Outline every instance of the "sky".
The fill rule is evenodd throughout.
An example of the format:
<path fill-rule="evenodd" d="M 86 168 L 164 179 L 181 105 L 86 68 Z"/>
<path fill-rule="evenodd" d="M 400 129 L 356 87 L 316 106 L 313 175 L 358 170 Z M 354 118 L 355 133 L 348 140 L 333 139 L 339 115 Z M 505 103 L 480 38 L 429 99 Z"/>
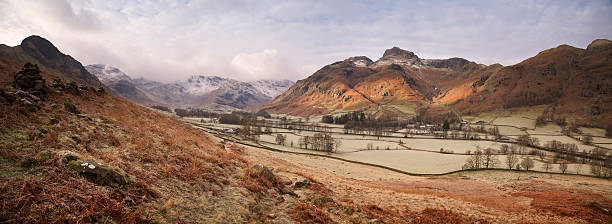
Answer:
<path fill-rule="evenodd" d="M 117 67 L 131 76 L 166 82 L 182 80 L 193 75 L 213 75 L 245 81 L 264 79 L 280 80 L 285 79 L 294 80 L 303 79 L 325 65 L 351 57 L 363 55 L 377 61 L 386 49 L 396 46 L 413 52 L 422 58 L 440 58 L 461 57 L 478 63 L 512 65 L 535 55 L 539 52 L 563 44 L 584 48 L 592 41 L 599 38 L 612 39 L 612 1 L 546 0 L 497 1 L 493 0 L 471 1 L 387 1 L 383 0 L 363 1 L 337 1 L 327 0 L 281 1 L 259 0 L 255 1 L 221 0 L 217 1 L 163 0 L 150 1 L 144 0 L 0 0 L 0 43 L 12 46 L 19 45 L 22 39 L 30 35 L 39 35 L 51 41 L 63 52 L 72 56 L 85 65 L 100 63 Z"/>

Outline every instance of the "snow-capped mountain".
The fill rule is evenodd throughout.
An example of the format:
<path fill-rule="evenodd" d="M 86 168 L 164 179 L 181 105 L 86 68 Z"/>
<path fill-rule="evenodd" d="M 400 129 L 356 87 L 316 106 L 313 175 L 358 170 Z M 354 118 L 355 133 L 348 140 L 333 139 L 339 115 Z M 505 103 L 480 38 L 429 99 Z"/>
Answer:
<path fill-rule="evenodd" d="M 119 69 L 117 68 L 102 64 L 95 64 L 91 65 L 88 65 L 84 67 L 91 73 L 95 75 L 98 79 L 104 83 L 105 82 L 110 82 L 122 80 L 130 80 L 130 77 Z"/>
<path fill-rule="evenodd" d="M 292 82 L 294 81 L 286 80 L 275 81 L 271 80 L 257 80 L 259 81 L 255 81 L 249 82 L 253 87 L 260 91 L 265 95 L 269 97 L 273 98 L 283 93 L 296 83 Z"/>
<path fill-rule="evenodd" d="M 141 78 L 133 79 L 119 69 L 111 66 L 99 64 L 85 66 L 87 70 L 98 77 L 101 81 L 117 94 L 137 102 L 145 104 L 157 103 L 177 107 L 199 107 L 231 109 L 255 109 L 269 102 L 275 97 L 281 94 L 295 83 L 288 80 L 277 81 L 267 80 L 262 80 L 250 82 L 243 82 L 232 79 L 214 76 L 193 75 L 186 80 L 169 83 L 164 83 Z"/>

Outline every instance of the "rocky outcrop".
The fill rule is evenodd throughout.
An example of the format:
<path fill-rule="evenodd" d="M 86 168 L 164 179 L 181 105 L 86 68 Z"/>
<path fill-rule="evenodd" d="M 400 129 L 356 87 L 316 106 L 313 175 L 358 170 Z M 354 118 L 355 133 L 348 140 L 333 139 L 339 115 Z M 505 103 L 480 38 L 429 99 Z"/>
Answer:
<path fill-rule="evenodd" d="M 375 66 L 381 66 L 385 65 L 396 64 L 404 66 L 422 66 L 423 64 L 420 58 L 412 52 L 397 47 L 393 47 L 393 48 L 385 50 L 384 54 L 379 60 L 374 63 Z"/>
<path fill-rule="evenodd" d="M 365 67 L 369 66 L 374 63 L 371 59 L 365 56 L 358 56 L 354 57 L 351 57 L 347 59 L 343 60 L 346 62 L 350 62 L 354 64 L 355 66 L 360 67 Z"/>
<path fill-rule="evenodd" d="M 458 70 L 462 68 L 466 65 L 470 63 L 471 62 L 465 59 L 461 58 L 454 57 L 456 58 L 442 59 L 424 59 L 423 61 L 425 65 L 436 68 L 444 68 L 454 70 Z"/>
<path fill-rule="evenodd" d="M 101 163 L 89 160 L 82 159 L 77 155 L 72 153 L 66 152 L 62 157 L 62 162 L 65 167 L 70 170 L 77 172 L 81 176 L 85 178 L 89 181 L 98 185 L 112 187 L 117 188 L 121 188 L 127 186 L 129 182 L 128 175 L 123 172 Z"/>

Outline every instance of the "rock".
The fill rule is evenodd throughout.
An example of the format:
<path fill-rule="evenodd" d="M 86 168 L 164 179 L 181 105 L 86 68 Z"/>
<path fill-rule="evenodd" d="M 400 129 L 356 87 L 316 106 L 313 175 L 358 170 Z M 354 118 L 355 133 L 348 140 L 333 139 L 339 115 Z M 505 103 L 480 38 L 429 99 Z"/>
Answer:
<path fill-rule="evenodd" d="M 89 88 L 87 86 L 81 85 L 80 87 L 79 85 L 79 90 L 80 92 L 84 92 L 84 93 L 88 92 Z"/>
<path fill-rule="evenodd" d="M 22 98 L 28 99 L 30 101 L 36 102 L 41 101 L 41 98 L 35 95 L 33 95 L 33 92 L 28 92 L 20 90 L 18 90 L 18 91 L 14 93 L 17 97 Z"/>
<path fill-rule="evenodd" d="M 314 200 L 314 204 L 320 206 L 318 205 L 323 205 L 333 201 L 334 200 L 328 197 L 322 196 L 320 197 L 319 197 Z"/>
<path fill-rule="evenodd" d="M 45 81 L 40 74 L 40 71 L 37 65 L 28 62 L 24 66 L 14 77 L 14 83 L 17 88 L 24 90 L 33 92 L 37 95 L 42 95 L 46 94 L 45 89 L 44 91 Z"/>
<path fill-rule="evenodd" d="M 84 118 L 91 121 L 94 120 L 86 114 L 78 114 L 76 115 L 80 118 Z"/>
<path fill-rule="evenodd" d="M 50 107 L 54 109 L 58 109 L 60 106 L 57 104 L 51 104 Z"/>
<path fill-rule="evenodd" d="M 103 164 L 92 161 L 87 160 L 83 160 L 77 156 L 70 153 L 67 153 L 62 159 L 63 164 L 69 169 L 78 172 L 80 176 L 85 177 L 89 181 L 98 185 L 107 186 L 118 188 L 121 187 L 125 187 L 128 183 L 128 179 L 127 175 L 108 166 Z"/>
<path fill-rule="evenodd" d="M 278 182 L 277 178 L 276 177 L 273 172 L 273 168 L 269 168 L 261 164 L 256 164 L 258 165 L 254 165 L 252 168 L 259 176 L 263 177 L 269 181 L 274 184 L 277 184 Z"/>
<path fill-rule="evenodd" d="M 52 83 L 51 86 L 57 89 L 61 90 L 65 88 L 65 87 L 61 79 L 55 78 Z"/>
<path fill-rule="evenodd" d="M 80 92 L 79 93 L 79 88 L 75 81 L 71 81 L 66 85 L 65 90 L 67 92 L 74 95 L 78 95 Z"/>
<path fill-rule="evenodd" d="M 382 223 L 377 219 L 372 219 L 368 221 L 370 222 L 368 223 L 373 224 L 377 224 Z"/>
<path fill-rule="evenodd" d="M 282 187 L 284 188 L 280 188 L 280 193 L 283 194 L 287 194 L 295 197 L 299 197 L 295 192 L 286 187 Z"/>
<path fill-rule="evenodd" d="M 67 102 L 64 103 L 64 108 L 67 112 L 75 114 L 80 114 L 80 112 L 76 107 L 76 106 L 71 103 Z"/>
<path fill-rule="evenodd" d="M 98 96 L 106 94 L 105 93 L 105 89 L 103 87 L 99 87 L 96 91 L 96 93 Z"/>
<path fill-rule="evenodd" d="M 298 188 L 305 187 L 309 186 L 310 184 L 310 180 L 308 179 L 303 179 L 303 180 L 295 182 L 294 187 Z"/>
<path fill-rule="evenodd" d="M 31 111 L 35 111 L 39 109 L 39 106 L 25 98 L 21 98 L 23 99 L 20 99 L 19 104 L 24 107 Z"/>
<path fill-rule="evenodd" d="M 56 118 L 50 118 L 49 120 L 49 124 L 54 125 L 54 124 L 58 124 L 59 122 L 60 121 Z"/>
<path fill-rule="evenodd" d="M 602 206 L 599 202 L 591 200 L 584 200 L 581 202 L 585 205 L 592 207 L 601 211 L 606 214 L 609 214 L 610 212 L 610 211 Z"/>
<path fill-rule="evenodd" d="M 278 178 L 276 179 L 280 179 L 278 180 L 285 185 L 291 185 L 292 183 L 292 182 L 289 178 L 285 176 L 280 175 L 276 177 Z"/>
<path fill-rule="evenodd" d="M 275 219 L 277 217 L 276 214 L 272 213 L 270 213 L 269 215 L 268 213 L 268 218 Z"/>
<path fill-rule="evenodd" d="M 0 102 L 2 102 L 4 104 L 11 104 L 15 102 L 17 100 L 15 96 L 6 92 L 4 89 L 0 89 Z"/>

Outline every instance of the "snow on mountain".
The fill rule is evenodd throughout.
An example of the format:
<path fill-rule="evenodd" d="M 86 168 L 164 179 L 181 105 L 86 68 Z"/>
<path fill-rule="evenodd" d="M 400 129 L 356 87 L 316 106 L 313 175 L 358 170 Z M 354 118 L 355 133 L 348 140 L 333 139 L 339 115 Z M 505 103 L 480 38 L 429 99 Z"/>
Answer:
<path fill-rule="evenodd" d="M 131 78 L 126 74 L 119 69 L 108 65 L 102 64 L 92 64 L 94 65 L 89 65 L 85 66 L 86 70 L 93 74 L 103 83 L 114 82 L 121 80 L 131 80 Z"/>
<path fill-rule="evenodd" d="M 265 95 L 270 97 L 273 98 L 283 93 L 296 83 L 292 82 L 294 81 L 286 80 L 277 81 L 269 80 L 259 80 L 257 81 L 249 82 L 252 86 L 259 90 L 259 91 Z"/>
<path fill-rule="evenodd" d="M 191 106 L 196 107 L 206 105 L 211 103 L 218 104 L 227 105 L 241 109 L 249 108 L 253 109 L 268 102 L 288 89 L 295 83 L 293 81 L 285 80 L 280 81 L 264 80 L 249 82 L 243 82 L 232 79 L 215 76 L 194 75 L 183 81 L 165 83 L 149 80 L 142 78 L 132 79 L 126 74 L 117 68 L 102 64 L 93 64 L 85 67 L 89 72 L 97 76 L 100 81 L 111 88 L 114 92 L 127 98 L 148 103 L 153 100 L 142 100 L 146 96 L 160 103 L 178 107 Z"/>
<path fill-rule="evenodd" d="M 195 75 L 197 76 L 192 76 L 185 81 L 177 82 L 177 84 L 182 86 L 185 88 L 186 92 L 195 95 L 203 95 L 211 92 L 218 89 L 223 88 L 229 88 L 235 86 L 241 85 L 241 82 L 231 79 L 223 78 L 216 76 L 209 76 Z"/>

